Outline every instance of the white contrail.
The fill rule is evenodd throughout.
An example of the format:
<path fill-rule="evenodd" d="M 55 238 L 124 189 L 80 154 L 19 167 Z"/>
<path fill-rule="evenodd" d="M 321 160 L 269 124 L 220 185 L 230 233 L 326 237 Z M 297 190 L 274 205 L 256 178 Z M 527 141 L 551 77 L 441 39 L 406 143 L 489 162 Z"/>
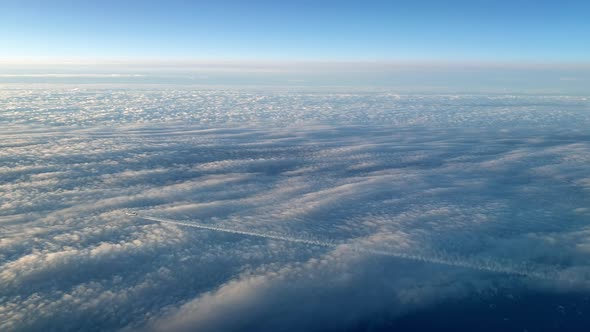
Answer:
<path fill-rule="evenodd" d="M 157 222 L 220 232 L 250 236 L 317 246 L 333 248 L 343 245 L 348 249 L 359 252 L 393 257 L 403 259 L 427 263 L 443 265 L 489 272 L 499 273 L 531 278 L 556 281 L 562 279 L 553 273 L 544 272 L 540 269 L 527 266 L 516 268 L 509 265 L 487 260 L 473 259 L 445 254 L 442 255 L 438 254 L 425 255 L 402 252 L 370 249 L 344 243 L 336 243 L 329 241 L 323 241 L 315 239 L 308 239 L 269 233 L 262 233 L 208 225 L 194 222 L 183 222 L 154 216 L 139 214 L 136 212 L 127 212 L 128 215 L 137 217 L 143 219 Z"/>
<path fill-rule="evenodd" d="M 325 247 L 336 247 L 336 244 L 326 241 L 322 241 L 311 239 L 305 239 L 267 233 L 262 233 L 247 231 L 233 229 L 213 226 L 197 223 L 190 223 L 173 220 L 151 216 L 145 215 L 140 215 L 136 214 L 137 217 L 147 220 L 155 221 L 163 223 L 172 224 L 190 227 L 221 232 L 251 236 L 284 241 L 300 243 Z"/>

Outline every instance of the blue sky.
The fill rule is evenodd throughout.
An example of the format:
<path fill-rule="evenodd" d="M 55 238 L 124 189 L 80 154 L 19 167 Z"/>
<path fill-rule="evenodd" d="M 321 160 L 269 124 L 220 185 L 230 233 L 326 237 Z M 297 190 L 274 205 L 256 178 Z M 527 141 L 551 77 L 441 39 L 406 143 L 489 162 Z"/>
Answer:
<path fill-rule="evenodd" d="M 470 1 L 330 1 L 182 1 L 178 0 L 156 1 L 125 1 L 3 0 L 0 4 L 0 39 L 2 43 L 2 58 L 34 57 L 67 58 L 171 58 L 253 60 L 323 60 L 380 61 L 384 60 L 521 62 L 580 63 L 590 60 L 590 6 L 588 1 L 529 1 L 525 0 L 495 1 L 474 0 Z"/>

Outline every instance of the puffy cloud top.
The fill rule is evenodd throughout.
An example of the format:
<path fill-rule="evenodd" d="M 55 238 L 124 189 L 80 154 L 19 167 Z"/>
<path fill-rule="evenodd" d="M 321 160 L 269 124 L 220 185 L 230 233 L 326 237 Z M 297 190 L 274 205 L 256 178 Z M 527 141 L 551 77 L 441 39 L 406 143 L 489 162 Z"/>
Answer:
<path fill-rule="evenodd" d="M 590 176 L 589 99 L 582 97 L 408 95 L 353 93 L 267 93 L 238 90 L 2 90 L 0 94 L 0 329 L 10 331 L 89 330 L 242 331 L 378 329 L 397 319 L 446 301 L 478 298 L 492 306 L 496 294 L 510 294 L 516 302 L 523 290 L 559 294 L 588 293 L 590 238 Z M 164 218 L 266 234 L 331 241 L 338 245 L 326 247 L 202 230 L 138 218 L 124 213 L 128 208 Z M 373 253 L 398 253 L 395 257 Z M 399 258 L 405 255 L 424 262 Z"/>

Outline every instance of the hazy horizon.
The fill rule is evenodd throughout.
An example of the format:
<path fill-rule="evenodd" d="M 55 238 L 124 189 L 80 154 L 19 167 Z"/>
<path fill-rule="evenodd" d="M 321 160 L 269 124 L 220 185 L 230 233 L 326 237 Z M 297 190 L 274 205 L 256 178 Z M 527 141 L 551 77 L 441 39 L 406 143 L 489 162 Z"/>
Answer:
<path fill-rule="evenodd" d="M 469 62 L 465 63 L 453 62 L 390 61 L 372 62 L 262 61 L 181 61 L 177 60 L 161 61 L 103 61 L 92 62 L 79 60 L 67 63 L 21 62 L 0 62 L 0 84 L 61 84 L 79 84 L 83 85 L 100 84 L 134 84 L 191 86 L 286 87 L 367 88 L 385 89 L 409 93 L 498 93 L 585 94 L 590 75 L 590 64 L 557 64 Z"/>

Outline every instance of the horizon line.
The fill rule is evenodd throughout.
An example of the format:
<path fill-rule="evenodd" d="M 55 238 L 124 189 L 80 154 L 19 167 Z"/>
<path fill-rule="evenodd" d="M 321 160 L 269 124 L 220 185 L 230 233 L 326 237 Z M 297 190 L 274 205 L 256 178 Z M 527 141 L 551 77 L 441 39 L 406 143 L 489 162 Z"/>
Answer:
<path fill-rule="evenodd" d="M 0 57 L 0 65 L 61 66 L 129 66 L 133 67 L 142 66 L 169 67 L 173 68 L 182 66 L 213 67 L 227 66 L 232 67 L 262 67 L 319 66 L 334 66 L 351 65 L 369 68 L 374 66 L 395 68 L 396 67 L 410 67 L 491 68 L 572 68 L 590 67 L 590 60 L 584 61 L 529 60 L 517 59 L 512 60 L 468 59 L 447 59 L 443 60 L 423 58 L 371 59 L 340 59 L 310 58 L 267 58 L 193 57 L 53 57 L 24 56 L 20 57 Z"/>

